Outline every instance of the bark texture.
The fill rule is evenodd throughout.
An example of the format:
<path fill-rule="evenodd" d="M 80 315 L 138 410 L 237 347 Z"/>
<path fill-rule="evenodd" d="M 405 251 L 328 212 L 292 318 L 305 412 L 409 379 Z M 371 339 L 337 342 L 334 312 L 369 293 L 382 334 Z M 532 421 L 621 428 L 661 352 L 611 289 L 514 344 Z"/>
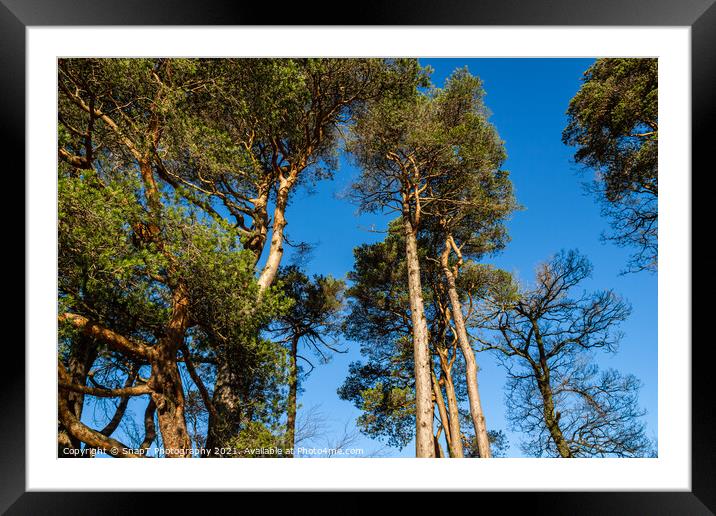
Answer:
<path fill-rule="evenodd" d="M 572 458 L 573 455 L 558 423 L 559 418 L 555 411 L 553 393 L 550 381 L 550 371 L 547 360 L 542 334 L 535 318 L 529 318 L 535 333 L 535 339 L 539 353 L 539 364 L 534 363 L 533 368 L 536 377 L 539 390 L 543 400 L 543 417 L 547 428 L 560 456 L 564 458 Z"/>
<path fill-rule="evenodd" d="M 191 443 L 187 429 L 184 410 L 184 398 L 182 382 L 177 365 L 177 354 L 184 341 L 185 333 L 188 327 L 188 296 L 183 286 L 179 285 L 174 289 L 172 301 L 172 315 L 168 325 L 166 334 L 152 354 L 152 373 L 149 384 L 153 391 L 152 398 L 156 406 L 156 413 L 167 458 L 180 458 L 189 456 L 191 452 Z"/>
<path fill-rule="evenodd" d="M 216 448 L 220 448 L 226 445 L 226 441 L 232 435 L 232 429 L 239 428 L 241 419 L 241 405 L 239 397 L 234 391 L 232 384 L 232 373 L 230 365 L 227 360 L 218 361 L 212 403 L 216 410 L 215 414 L 210 413 L 209 418 L 207 438 L 205 445 L 208 451 L 206 456 L 215 456 L 214 452 Z"/>
<path fill-rule="evenodd" d="M 446 244 L 446 248 L 441 257 L 442 267 L 448 290 L 452 314 L 459 345 L 466 365 L 466 375 L 470 412 L 478 446 L 478 453 L 481 458 L 487 458 L 491 457 L 490 447 L 486 424 L 479 393 L 477 373 L 477 365 L 474 352 L 469 341 L 456 285 L 455 275 L 448 262 L 450 248 Z"/>
<path fill-rule="evenodd" d="M 543 399 L 543 415 L 547 429 L 548 429 L 559 454 L 563 458 L 572 458 L 573 455 L 565 439 L 558 423 L 558 419 L 555 413 L 554 401 L 551 387 L 549 383 L 549 379 L 538 381 L 538 386 Z"/>
<path fill-rule="evenodd" d="M 442 391 L 436 376 L 432 373 L 433 394 L 440 418 L 442 424 L 441 428 L 445 433 L 447 443 L 448 441 L 448 445 L 451 449 L 451 443 L 452 437 L 450 433 L 450 428 L 448 412 L 442 395 Z"/>
<path fill-rule="evenodd" d="M 260 291 L 263 291 L 271 286 L 275 280 L 280 265 L 284 250 L 284 231 L 287 224 L 285 213 L 288 202 L 288 196 L 298 177 L 298 170 L 294 169 L 285 177 L 281 178 L 277 191 L 274 213 L 272 231 L 268 257 L 265 265 L 258 280 Z"/>
<path fill-rule="evenodd" d="M 428 331 L 424 309 L 416 231 L 408 217 L 403 217 L 406 248 L 406 257 L 414 349 L 414 367 L 416 398 L 416 457 L 435 457 L 433 426 L 433 408 L 431 378 L 431 364 L 428 337 Z"/>
<path fill-rule="evenodd" d="M 450 456 L 456 458 L 463 458 L 464 456 L 459 419 L 459 412 L 457 399 L 451 373 L 449 368 L 443 368 L 441 381 L 444 385 L 446 395 L 451 439 L 450 440 Z"/>

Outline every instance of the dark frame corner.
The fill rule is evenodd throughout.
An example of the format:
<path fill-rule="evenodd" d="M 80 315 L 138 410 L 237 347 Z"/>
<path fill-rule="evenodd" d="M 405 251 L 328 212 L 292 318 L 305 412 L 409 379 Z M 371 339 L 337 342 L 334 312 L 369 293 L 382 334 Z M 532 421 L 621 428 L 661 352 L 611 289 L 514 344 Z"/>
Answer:
<path fill-rule="evenodd" d="M 452 0 L 440 4 L 427 0 L 398 0 L 389 4 L 367 0 L 350 21 L 356 25 L 552 25 L 691 26 L 692 33 L 692 169 L 703 168 L 702 175 L 714 168 L 710 159 L 711 131 L 716 115 L 716 0 L 599 0 L 533 0 L 529 2 L 514 0 L 484 0 L 478 3 L 467 0 Z M 267 24 L 265 14 L 259 4 L 231 2 L 224 0 L 205 2 L 182 0 L 148 2 L 140 0 L 0 0 L 0 111 L 7 149 L 25 149 L 25 30 L 27 26 L 62 25 L 222 25 Z M 702 341 L 692 346 L 692 492 L 606 493 L 510 493 L 510 504 L 553 514 L 716 514 L 716 446 L 710 363 L 706 358 L 710 342 Z M 0 439 L 4 446 L 0 487 L 0 510 L 13 514 L 83 514 L 140 512 L 151 501 L 148 493 L 128 495 L 120 493 L 25 493 L 25 353 L 23 347 L 7 343 L 4 352 L 16 355 L 9 358 L 23 365 L 3 375 L 0 401 L 3 411 Z M 272 15 L 270 24 L 333 24 L 338 20 L 324 19 L 317 23 L 314 11 L 298 3 Z M 190 496 L 176 493 L 162 499 L 186 510 Z M 25 170 L 24 151 L 10 153 L 16 158 L 14 170 Z M 694 313 L 705 310 L 692 301 Z M 692 267 L 697 267 L 697 256 L 692 255 Z M 491 493 L 496 502 L 500 493 Z"/>

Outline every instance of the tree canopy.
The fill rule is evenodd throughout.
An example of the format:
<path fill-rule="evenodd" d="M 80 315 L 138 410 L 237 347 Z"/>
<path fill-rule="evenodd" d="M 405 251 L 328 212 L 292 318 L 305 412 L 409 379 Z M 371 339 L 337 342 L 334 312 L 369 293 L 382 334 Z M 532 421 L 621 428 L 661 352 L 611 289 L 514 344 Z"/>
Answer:
<path fill-rule="evenodd" d="M 658 59 L 600 58 L 585 72 L 582 86 L 570 103 L 567 112 L 568 124 L 563 133 L 563 142 L 576 147 L 575 162 L 595 170 L 597 176 L 588 186 L 602 203 L 604 214 L 611 218 L 613 233 L 606 237 L 618 245 L 636 248 L 628 266 L 629 271 L 647 270 L 655 271 L 657 267 L 658 207 Z"/>
<path fill-rule="evenodd" d="M 630 375 L 624 376 L 612 369 L 600 373 L 591 356 L 596 351 L 615 352 L 621 336 L 617 326 L 630 315 L 630 305 L 611 290 L 572 295 L 577 286 L 591 274 L 592 266 L 586 258 L 575 251 L 563 251 L 538 267 L 534 287 L 500 290 L 485 298 L 480 326 L 491 331 L 491 337 L 476 337 L 483 348 L 498 351 L 503 357 L 509 376 L 507 400 L 510 422 L 529 437 L 523 442 L 523 451 L 536 456 L 555 455 L 566 457 L 595 456 L 644 456 L 651 452 L 651 441 L 644 435 L 643 412 L 638 405 L 639 380 Z"/>
<path fill-rule="evenodd" d="M 359 432 L 401 450 L 415 440 L 417 457 L 492 457 L 506 454 L 507 434 L 485 415 L 477 380 L 481 361 L 496 353 L 508 372 L 507 419 L 524 437 L 523 452 L 541 457 L 644 456 L 654 452 L 644 434 L 637 377 L 597 367 L 597 351 L 616 352 L 620 325 L 630 314 L 629 304 L 610 289 L 574 295 L 592 271 L 588 259 L 574 251 L 561 252 L 538 268 L 534 285 L 520 284 L 491 260 L 510 243 L 509 219 L 520 207 L 507 169 L 505 145 L 489 117 L 482 81 L 465 68 L 455 70 L 439 87 L 431 82 L 431 71 L 415 59 L 382 58 L 58 59 L 58 408 L 58 456 L 69 457 L 109 454 L 114 457 L 298 457 L 297 445 L 319 436 L 323 422 L 318 410 L 302 408 L 300 396 L 317 367 L 333 367 L 332 358 L 356 343 L 361 357 L 350 364 L 337 394 L 356 408 L 360 415 L 334 443 L 339 448 L 354 442 Z M 633 264 L 642 268 L 656 267 L 656 60 L 597 60 L 570 105 L 564 142 L 578 146 L 576 160 L 599 171 L 595 185 L 609 209 L 626 214 L 614 224 L 616 242 L 642 245 Z M 347 195 L 361 210 L 391 215 L 383 240 L 356 246 L 353 266 L 344 278 L 286 263 L 285 248 L 299 190 L 312 190 L 335 175 L 344 157 L 357 166 Z"/>

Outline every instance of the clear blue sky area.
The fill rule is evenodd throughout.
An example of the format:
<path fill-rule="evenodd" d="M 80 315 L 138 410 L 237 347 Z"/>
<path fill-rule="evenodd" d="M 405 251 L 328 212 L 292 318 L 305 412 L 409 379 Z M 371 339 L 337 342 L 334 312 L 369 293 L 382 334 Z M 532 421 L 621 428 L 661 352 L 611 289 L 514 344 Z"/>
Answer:
<path fill-rule="evenodd" d="M 618 355 L 599 357 L 600 365 L 635 374 L 643 383 L 640 400 L 647 412 L 647 435 L 653 439 L 657 437 L 657 276 L 649 273 L 620 275 L 631 252 L 600 241 L 600 236 L 608 227 L 608 221 L 600 216 L 598 205 L 592 197 L 585 195 L 582 183 L 591 176 L 579 174 L 572 160 L 573 149 L 561 144 L 561 133 L 566 123 L 565 113 L 570 100 L 579 88 L 582 75 L 594 59 L 462 59 L 421 59 L 421 63 L 434 68 L 433 81 L 439 87 L 454 69 L 465 66 L 483 80 L 487 105 L 492 113 L 491 119 L 505 143 L 508 155 L 505 168 L 510 171 L 518 201 L 526 208 L 514 215 L 508 226 L 512 241 L 502 253 L 484 261 L 514 273 L 523 281 L 531 281 L 536 265 L 561 249 L 576 248 L 588 256 L 594 266 L 593 278 L 583 284 L 587 290 L 613 289 L 631 302 L 634 312 L 622 328 L 625 334 Z M 344 277 L 353 265 L 353 249 L 358 245 L 382 240 L 384 236 L 369 229 L 385 230 L 391 215 L 360 214 L 342 195 L 359 172 L 343 159 L 334 180 L 321 182 L 310 192 L 304 189 L 296 192 L 287 211 L 287 231 L 291 242 L 305 242 L 315 246 L 309 260 L 303 264 L 307 272 Z M 354 427 L 360 412 L 348 402 L 339 399 L 336 392 L 348 373 L 349 362 L 360 360 L 359 343 L 343 342 L 349 352 L 334 356 L 330 364 L 317 366 L 303 385 L 299 413 L 316 406 L 323 413 L 334 437 L 342 433 L 347 423 Z M 489 429 L 505 430 L 511 445 L 507 456 L 520 457 L 520 434 L 509 432 L 505 417 L 504 398 L 505 372 L 490 353 L 479 353 L 480 391 Z M 351 446 L 364 448 L 369 453 L 382 447 L 381 442 L 362 436 Z M 415 454 L 412 442 L 405 449 L 383 449 L 383 456 L 410 457 Z M 284 264 L 291 262 L 292 249 L 288 246 Z M 134 410 L 141 417 L 145 401 Z M 89 407 L 83 419 L 90 420 Z"/>

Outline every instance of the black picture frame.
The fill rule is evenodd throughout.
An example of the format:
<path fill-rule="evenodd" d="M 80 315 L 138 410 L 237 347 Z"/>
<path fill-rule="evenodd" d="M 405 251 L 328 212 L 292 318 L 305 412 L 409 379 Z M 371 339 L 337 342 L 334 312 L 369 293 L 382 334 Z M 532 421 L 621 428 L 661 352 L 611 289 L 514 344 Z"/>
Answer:
<path fill-rule="evenodd" d="M 11 171 L 24 170 L 25 108 L 25 30 L 27 26 L 100 25 L 337 25 L 395 25 L 690 26 L 692 39 L 692 182 L 695 176 L 693 170 L 701 169 L 700 176 L 713 169 L 710 153 L 716 96 L 716 0 L 495 0 L 469 1 L 399 0 L 384 4 L 374 1 L 364 1 L 349 13 L 335 16 L 336 10 L 298 2 L 267 11 L 267 5 L 223 0 L 122 0 L 0 0 L 0 125 L 5 133 L 3 142 L 17 161 Z M 692 344 L 692 490 L 688 492 L 585 492 L 509 493 L 510 509 L 553 514 L 713 514 L 716 510 L 716 456 L 712 373 L 708 356 L 711 338 Z M 25 351 L 21 345 L 4 345 L 4 359 L 18 365 L 3 373 L 0 395 L 0 441 L 3 447 L 0 463 L 0 510 L 12 514 L 123 514 L 149 511 L 156 494 L 96 493 L 25 492 Z M 184 493 L 162 494 L 162 503 L 187 509 L 196 498 Z M 482 506 L 497 504 L 504 493 L 480 494 Z M 700 320 L 695 315 L 707 309 L 693 301 L 692 321 Z M 208 494 L 202 496 L 220 497 L 211 504 L 225 503 L 229 494 Z M 334 13 L 334 19 L 316 19 L 316 13 Z M 692 251 L 692 271 L 699 265 Z M 340 505 L 350 507 L 352 502 L 345 498 Z"/>

